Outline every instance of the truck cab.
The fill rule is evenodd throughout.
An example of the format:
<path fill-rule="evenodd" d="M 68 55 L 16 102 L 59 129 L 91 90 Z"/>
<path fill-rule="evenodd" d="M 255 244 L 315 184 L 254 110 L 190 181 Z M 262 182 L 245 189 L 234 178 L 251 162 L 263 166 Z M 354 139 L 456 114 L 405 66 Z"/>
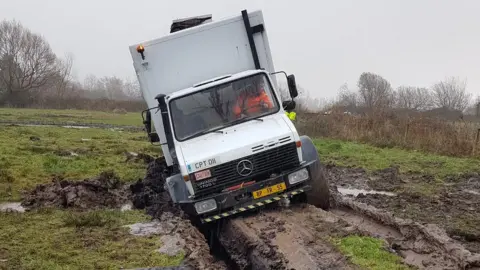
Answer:
<path fill-rule="evenodd" d="M 321 207 L 328 208 L 328 190 L 317 153 L 310 138 L 299 135 L 294 125 L 286 115 L 284 110 L 293 110 L 295 104 L 293 100 L 298 94 L 294 75 L 286 76 L 290 98 L 282 101 L 274 75 L 280 73 L 274 71 L 262 16 L 260 11 L 249 14 L 244 10 L 241 16 L 214 22 L 202 17 L 198 26 L 189 26 L 187 30 L 178 30 L 161 39 L 131 46 L 132 57 L 144 98 L 150 108 L 144 112 L 146 129 L 152 142 L 159 142 L 169 169 L 169 176 L 164 183 L 174 203 L 180 204 L 188 214 L 200 217 L 203 222 L 210 222 L 256 208 L 292 196 L 306 196 L 313 191 L 322 193 L 315 195 Z M 192 61 L 206 58 L 212 59 L 203 63 L 203 69 L 195 69 L 200 63 Z M 190 81 L 190 86 L 179 89 L 186 81 Z M 321 185 L 311 185 L 322 177 Z M 213 37 L 219 42 L 208 45 Z M 261 23 L 252 27 L 251 20 Z M 152 120 L 156 129 L 153 133 L 151 125 Z M 257 50 L 257 44 L 262 44 L 262 50 Z M 204 79 L 192 83 L 194 78 Z M 175 52 L 181 56 L 172 57 Z M 254 31 L 261 35 L 255 37 Z M 216 54 L 211 48 L 218 49 Z M 188 62 L 185 56 L 191 56 Z M 172 73 L 175 78 L 167 76 Z"/>

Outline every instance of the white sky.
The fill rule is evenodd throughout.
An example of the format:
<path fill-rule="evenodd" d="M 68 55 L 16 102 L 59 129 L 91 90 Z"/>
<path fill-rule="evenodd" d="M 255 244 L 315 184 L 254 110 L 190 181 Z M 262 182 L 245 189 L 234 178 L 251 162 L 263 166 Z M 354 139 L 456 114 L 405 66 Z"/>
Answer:
<path fill-rule="evenodd" d="M 395 88 L 401 85 L 428 86 L 448 76 L 457 76 L 462 79 L 467 79 L 467 90 L 480 96 L 480 14 L 480 0 L 409 0 L 387 1 L 383 0 L 291 1 L 278 0 L 267 1 L 259 0 L 223 1 L 204 0 L 200 1 L 118 0 L 0 0 L 0 19 L 16 19 L 33 31 L 44 35 L 59 56 L 69 51 L 74 54 L 75 61 L 74 68 L 77 78 L 81 80 L 88 74 L 135 78 L 128 46 L 143 41 L 156 38 L 168 33 L 172 19 L 208 14 L 212 14 L 214 20 L 238 14 L 244 9 L 251 10 L 259 9 L 263 10 L 276 69 L 295 74 L 298 83 L 315 97 L 333 97 L 342 84 L 347 83 L 350 88 L 355 88 L 358 77 L 365 71 L 374 72 L 386 78 Z"/>

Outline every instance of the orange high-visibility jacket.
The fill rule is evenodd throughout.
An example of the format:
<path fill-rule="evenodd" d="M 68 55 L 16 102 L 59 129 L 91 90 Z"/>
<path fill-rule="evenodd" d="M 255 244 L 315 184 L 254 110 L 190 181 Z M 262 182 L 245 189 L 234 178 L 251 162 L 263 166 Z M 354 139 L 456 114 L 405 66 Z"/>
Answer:
<path fill-rule="evenodd" d="M 244 95 L 238 97 L 237 102 L 233 109 L 233 111 L 236 117 L 240 116 L 242 112 L 242 108 L 249 114 L 253 113 L 257 113 L 261 111 L 262 107 L 262 103 L 263 103 L 268 106 L 266 108 L 270 108 L 274 107 L 272 102 L 269 98 L 265 91 L 261 91 L 260 95 L 252 97 L 247 97 L 246 100 Z"/>

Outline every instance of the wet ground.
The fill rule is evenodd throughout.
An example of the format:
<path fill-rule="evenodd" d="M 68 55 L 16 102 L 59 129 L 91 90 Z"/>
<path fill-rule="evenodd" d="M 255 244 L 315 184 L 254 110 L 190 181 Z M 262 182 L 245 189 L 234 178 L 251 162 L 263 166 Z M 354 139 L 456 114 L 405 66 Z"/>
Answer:
<path fill-rule="evenodd" d="M 129 202 L 131 197 L 129 189 L 123 184 L 115 173 L 108 171 L 102 173 L 97 177 L 80 181 L 73 181 L 55 177 L 51 183 L 38 185 L 35 189 L 25 194 L 22 202 L 22 206 L 28 208 L 51 207 L 85 209 L 110 208 L 120 208 L 124 205 Z"/>
<path fill-rule="evenodd" d="M 149 162 L 145 178 L 129 185 L 122 185 L 114 173 L 106 172 L 97 177 L 80 181 L 70 181 L 62 179 L 53 179 L 52 183 L 39 186 L 25 195 L 22 207 L 32 208 L 45 207 L 73 208 L 82 210 L 94 208 L 143 209 L 152 217 L 152 222 L 128 225 L 132 235 L 158 237 L 163 245 L 157 252 L 172 255 L 185 253 L 184 267 L 178 269 L 246 269 L 358 269 L 331 243 L 331 238 L 355 234 L 371 236 L 385 240 L 391 252 L 399 254 L 407 264 L 424 269 L 464 269 L 468 267 L 480 267 L 478 230 L 480 221 L 475 209 L 479 209 L 480 185 L 476 174 L 449 178 L 444 182 L 440 183 L 432 177 L 424 175 L 401 175 L 395 167 L 368 174 L 362 169 L 326 166 L 332 189 L 332 210 L 327 212 L 308 205 L 274 206 L 246 216 L 228 220 L 220 227 L 208 229 L 216 232 L 214 241 L 209 241 L 211 234 L 194 226 L 186 215 L 172 203 L 163 187 L 166 171 L 164 160 L 160 158 Z M 3 204 L 0 209 L 20 209 L 18 204 Z M 430 186 L 434 192 L 428 193 Z"/>
<path fill-rule="evenodd" d="M 73 128 L 77 129 L 96 128 L 111 129 L 118 130 L 139 131 L 143 129 L 142 127 L 134 126 L 129 126 L 115 125 L 99 123 L 81 123 L 67 122 L 45 121 L 28 121 L 19 123 L 18 121 L 0 120 L 0 125 L 7 126 L 19 126 L 42 127 L 56 127 Z"/>
<path fill-rule="evenodd" d="M 399 217 L 413 220 L 423 223 L 433 223 L 446 230 L 449 236 L 462 242 L 471 252 L 480 253 L 480 213 L 480 177 L 478 173 L 471 173 L 453 177 L 448 177 L 443 181 L 429 175 L 412 173 L 406 174 L 400 174 L 397 168 L 393 167 L 368 174 L 362 169 L 354 168 L 344 168 L 333 166 L 327 166 L 331 186 L 342 193 L 355 195 L 355 201 L 362 202 L 380 209 L 388 210 Z"/>

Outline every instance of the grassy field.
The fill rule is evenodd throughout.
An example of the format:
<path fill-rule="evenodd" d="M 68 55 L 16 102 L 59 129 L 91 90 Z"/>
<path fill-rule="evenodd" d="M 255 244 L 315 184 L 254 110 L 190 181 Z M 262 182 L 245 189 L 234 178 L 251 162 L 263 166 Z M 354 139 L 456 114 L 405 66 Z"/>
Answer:
<path fill-rule="evenodd" d="M 145 153 L 158 155 L 160 147 L 151 145 L 147 140 L 144 132 L 125 132 L 94 128 L 82 129 L 76 129 L 57 127 L 14 127 L 0 126 L 0 201 L 10 201 L 20 199 L 21 191 L 25 189 L 31 189 L 37 184 L 50 182 L 54 175 L 61 175 L 68 179 L 82 179 L 98 175 L 101 171 L 112 169 L 126 182 L 135 180 L 142 177 L 145 173 L 144 164 L 131 162 L 125 163 L 126 157 L 125 152 Z"/>
<path fill-rule="evenodd" d="M 0 120 L 5 121 L 11 121 L 19 123 L 35 123 L 39 124 L 43 123 L 56 124 L 72 123 L 79 124 L 103 124 L 129 126 L 142 126 L 142 120 L 140 112 L 134 113 L 129 112 L 124 114 L 94 111 L 72 110 L 54 110 L 32 109 L 20 109 L 0 108 Z"/>
<path fill-rule="evenodd" d="M 154 252 L 160 243 L 155 239 L 130 236 L 123 225 L 145 220 L 149 218 L 138 211 L 101 210 L 83 213 L 57 210 L 41 210 L 20 214 L 0 212 L 0 269 L 80 269 L 132 267 L 163 266 L 179 264 L 182 256 L 166 257 Z M 0 126 L 0 201 L 20 201 L 22 191 L 31 189 L 37 184 L 50 182 L 54 175 L 60 175 L 72 180 L 93 177 L 106 170 L 113 169 L 125 183 L 143 177 L 146 168 L 143 163 L 125 162 L 125 151 L 158 155 L 160 148 L 147 142 L 145 133 L 93 128 L 77 129 L 58 127 L 38 127 Z M 323 162 L 333 162 L 339 165 L 362 167 L 370 171 L 381 169 L 397 164 L 402 172 L 415 172 L 432 174 L 441 181 L 445 176 L 480 169 L 480 160 L 473 158 L 458 158 L 392 148 L 381 148 L 363 144 L 323 138 L 314 140 Z M 120 114 L 67 110 L 63 111 L 49 110 L 26 110 L 0 109 L 0 119 L 24 122 L 91 123 L 100 123 L 116 125 L 141 125 L 140 114 Z M 356 264 L 371 269 L 398 269 L 398 258 L 383 250 L 374 239 L 366 238 L 348 237 L 337 240 L 336 245 Z"/>
<path fill-rule="evenodd" d="M 319 152 L 321 160 L 325 163 L 332 162 L 338 165 L 361 167 L 370 171 L 383 169 L 393 165 L 399 166 L 400 172 L 424 173 L 436 176 L 440 179 L 446 176 L 472 171 L 480 170 L 480 159 L 476 158 L 463 158 L 451 157 L 417 151 L 405 150 L 397 148 L 381 148 L 369 145 L 326 138 L 321 138 L 313 141 Z"/>
<path fill-rule="evenodd" d="M 166 256 L 154 251 L 162 246 L 160 241 L 155 238 L 134 236 L 130 235 L 125 225 L 148 220 L 148 216 L 139 211 L 101 210 L 83 213 L 46 209 L 19 214 L 9 213 L 0 213 L 0 269 L 33 269 L 37 270 L 68 269 L 114 269 L 139 267 L 170 266 L 178 265 L 182 259 L 182 254 L 172 257 Z"/>
<path fill-rule="evenodd" d="M 183 256 L 168 257 L 154 251 L 162 245 L 158 239 L 146 237 L 131 236 L 123 225 L 149 220 L 148 216 L 139 211 L 99 210 L 81 213 L 71 210 L 56 210 L 47 209 L 21 213 L 0 213 L 0 269 L 117 269 L 121 267 L 178 266 Z M 125 152 L 147 153 L 154 155 L 159 155 L 159 146 L 153 146 L 147 141 L 144 132 L 131 132 L 97 128 L 77 129 L 58 127 L 34 127 L 0 126 L 0 201 L 20 201 L 22 191 L 31 189 L 38 184 L 50 182 L 54 175 L 59 175 L 72 180 L 94 177 L 103 171 L 113 169 L 125 183 L 144 177 L 146 165 L 141 162 L 126 162 Z M 116 116 L 99 112 L 25 110 L 27 111 L 2 110 L 1 113 L 14 112 L 15 118 L 27 121 L 41 119 L 60 121 L 73 120 L 101 123 L 103 116 L 109 124 L 129 125 L 133 123 L 131 114 Z M 62 117 L 42 118 L 55 112 Z M 66 116 L 73 113 L 74 117 Z"/>

